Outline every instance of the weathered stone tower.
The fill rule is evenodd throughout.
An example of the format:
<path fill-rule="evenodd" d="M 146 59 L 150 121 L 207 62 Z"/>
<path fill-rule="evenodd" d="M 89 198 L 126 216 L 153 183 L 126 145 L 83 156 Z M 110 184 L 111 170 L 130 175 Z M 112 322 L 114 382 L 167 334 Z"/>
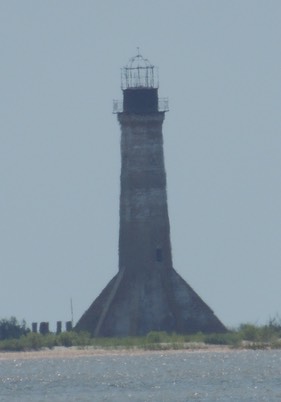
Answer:
<path fill-rule="evenodd" d="M 211 310 L 173 268 L 172 261 L 166 187 L 166 177 L 164 163 L 162 126 L 168 106 L 167 100 L 159 100 L 155 67 L 138 53 L 122 71 L 123 104 L 115 102 L 114 109 L 121 127 L 121 154 L 122 158 L 121 177 L 119 249 L 119 271 L 77 323 L 76 330 L 86 330 L 97 336 L 116 336 L 143 335 L 152 330 L 183 333 L 204 332 L 222 332 L 226 329 Z"/>

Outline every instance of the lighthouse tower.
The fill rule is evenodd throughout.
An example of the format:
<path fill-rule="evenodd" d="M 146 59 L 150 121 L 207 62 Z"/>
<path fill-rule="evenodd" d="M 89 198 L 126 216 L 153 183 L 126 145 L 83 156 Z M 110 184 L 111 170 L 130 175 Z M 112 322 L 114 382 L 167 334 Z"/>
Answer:
<path fill-rule="evenodd" d="M 76 329 L 88 331 L 96 336 L 117 336 L 144 335 L 153 330 L 182 333 L 207 332 L 222 332 L 226 329 L 212 311 L 183 279 L 177 273 L 173 268 L 170 238 L 170 227 L 168 214 L 165 167 L 164 162 L 162 125 L 168 108 L 167 99 L 158 99 L 158 87 L 157 70 L 149 61 L 138 54 L 122 70 L 123 103 L 114 102 L 114 112 L 117 116 L 121 129 L 121 173 L 119 251 L 119 271 L 76 324 Z"/>

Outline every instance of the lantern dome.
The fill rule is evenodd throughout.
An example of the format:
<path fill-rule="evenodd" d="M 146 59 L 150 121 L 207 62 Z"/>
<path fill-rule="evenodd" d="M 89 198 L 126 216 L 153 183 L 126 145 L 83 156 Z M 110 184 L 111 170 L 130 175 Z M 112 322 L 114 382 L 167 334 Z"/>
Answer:
<path fill-rule="evenodd" d="M 157 68 L 149 62 L 149 60 L 144 58 L 140 53 L 130 59 L 126 66 L 122 68 L 121 73 L 121 85 L 122 89 L 145 88 L 158 88 L 158 79 Z"/>

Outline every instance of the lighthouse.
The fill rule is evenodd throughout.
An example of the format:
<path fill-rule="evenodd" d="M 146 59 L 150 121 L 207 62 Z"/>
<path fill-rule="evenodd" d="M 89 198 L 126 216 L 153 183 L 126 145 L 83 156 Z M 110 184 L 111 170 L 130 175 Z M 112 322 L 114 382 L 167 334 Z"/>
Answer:
<path fill-rule="evenodd" d="M 209 332 L 224 332 L 225 328 L 210 308 L 180 276 L 173 268 L 171 246 L 163 146 L 163 136 L 162 127 L 168 107 L 168 101 L 158 97 L 158 72 L 156 67 L 138 53 L 122 70 L 121 86 L 123 93 L 123 100 L 114 102 L 114 112 L 117 116 L 121 131 L 121 160 L 119 222 L 119 263 L 118 272 L 79 320 L 75 329 L 88 331 L 95 336 L 129 336 L 144 335 L 151 331 L 161 331 L 182 333 Z"/>

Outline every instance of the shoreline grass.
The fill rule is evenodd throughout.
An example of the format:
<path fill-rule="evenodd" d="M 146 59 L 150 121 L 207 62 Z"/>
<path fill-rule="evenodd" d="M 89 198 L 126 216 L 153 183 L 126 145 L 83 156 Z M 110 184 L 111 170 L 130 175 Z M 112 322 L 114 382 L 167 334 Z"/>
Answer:
<path fill-rule="evenodd" d="M 50 333 L 43 335 L 39 333 L 35 333 L 29 332 L 17 338 L 12 338 L 0 340 L 0 351 L 35 351 L 45 349 L 52 349 L 56 347 L 75 347 L 83 349 L 89 347 L 96 349 L 115 350 L 122 349 L 133 350 L 148 350 L 152 351 L 161 350 L 192 350 L 208 348 L 212 345 L 220 347 L 223 346 L 234 349 L 252 349 L 256 350 L 269 349 L 281 349 L 281 324 L 274 322 L 270 322 L 266 325 L 258 326 L 251 324 L 243 324 L 237 329 L 222 333 L 205 334 L 201 333 L 193 334 L 169 334 L 165 332 L 152 331 L 145 336 L 139 337 L 99 338 L 91 337 L 89 333 L 83 332 L 78 333 L 74 331 L 68 332 L 63 332 L 59 334 Z"/>

